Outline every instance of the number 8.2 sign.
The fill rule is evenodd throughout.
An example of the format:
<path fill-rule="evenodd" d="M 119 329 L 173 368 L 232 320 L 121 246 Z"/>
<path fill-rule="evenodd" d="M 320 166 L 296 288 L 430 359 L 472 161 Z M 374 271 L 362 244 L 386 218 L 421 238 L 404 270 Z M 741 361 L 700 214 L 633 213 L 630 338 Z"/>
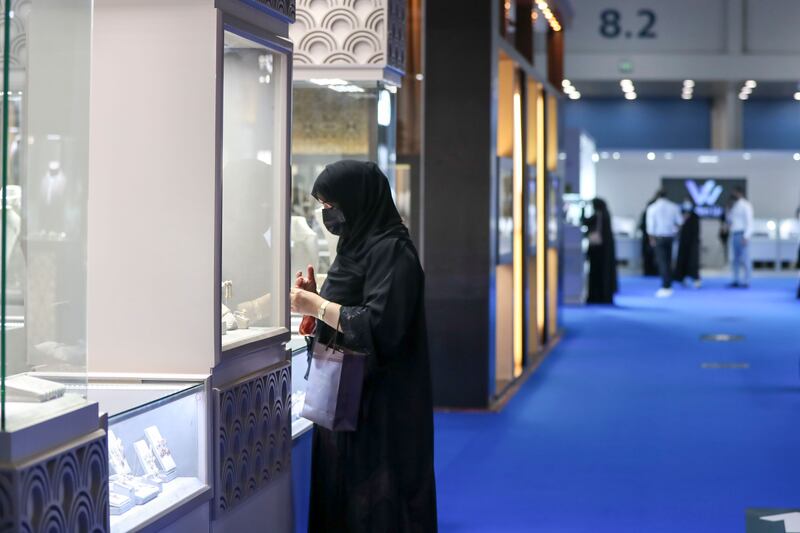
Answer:
<path fill-rule="evenodd" d="M 600 14 L 600 24 L 599 31 L 604 38 L 611 39 L 622 37 L 631 38 L 635 36 L 642 39 L 652 39 L 658 37 L 654 30 L 658 16 L 654 10 L 646 8 L 638 9 L 636 13 L 638 17 L 645 20 L 640 24 L 636 21 L 637 30 L 627 29 L 623 30 L 622 13 L 617 9 L 610 8 L 603 10 Z"/>
<path fill-rule="evenodd" d="M 568 53 L 653 53 L 720 52 L 724 50 L 724 0 L 673 0 L 666 2 L 659 0 L 573 0 L 575 7 L 575 15 L 572 26 L 567 29 L 566 44 Z"/>

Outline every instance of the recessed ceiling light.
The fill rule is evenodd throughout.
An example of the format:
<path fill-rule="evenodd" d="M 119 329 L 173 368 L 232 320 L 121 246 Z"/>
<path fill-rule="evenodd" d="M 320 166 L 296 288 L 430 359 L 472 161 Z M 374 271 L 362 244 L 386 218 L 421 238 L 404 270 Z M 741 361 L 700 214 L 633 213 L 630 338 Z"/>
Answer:
<path fill-rule="evenodd" d="M 569 79 L 566 79 L 562 80 L 562 87 L 565 88 L 569 87 L 571 86 L 571 82 Z"/>
<path fill-rule="evenodd" d="M 745 83 L 745 87 L 752 89 L 756 87 L 757 87 L 757 82 L 754 80 L 747 80 Z"/>
<path fill-rule="evenodd" d="M 573 92 L 569 93 L 568 97 L 573 100 L 577 100 L 581 98 L 581 96 L 580 92 Z"/>
<path fill-rule="evenodd" d="M 747 94 L 741 93 L 739 95 L 739 99 L 742 100 L 748 100 L 749 96 Z"/>
<path fill-rule="evenodd" d="M 634 100 L 637 98 L 637 94 L 634 92 L 629 92 L 625 93 L 625 98 L 628 100 Z"/>
<path fill-rule="evenodd" d="M 614 152 L 612 155 L 612 158 L 615 160 L 619 160 L 621 156 L 622 155 L 618 152 Z"/>
<path fill-rule="evenodd" d="M 800 153 L 794 153 L 793 155 L 793 159 L 796 161 L 800 161 Z"/>
<path fill-rule="evenodd" d="M 646 156 L 648 160 L 652 161 L 655 160 L 656 156 L 657 155 L 653 152 L 648 152 L 647 156 Z"/>
<path fill-rule="evenodd" d="M 698 157 L 698 162 L 702 164 L 713 164 L 718 163 L 719 159 L 719 157 L 715 155 L 702 155 Z"/>
<path fill-rule="evenodd" d="M 599 154 L 598 153 L 594 153 L 593 155 L 592 153 L 592 161 L 596 163 L 597 162 L 599 162 L 600 158 Z"/>
<path fill-rule="evenodd" d="M 610 154 L 609 153 L 604 151 L 605 152 L 601 152 L 600 155 L 602 159 L 608 159 Z"/>
<path fill-rule="evenodd" d="M 800 101 L 800 91 L 794 93 L 794 99 Z"/>
<path fill-rule="evenodd" d="M 673 153 L 669 152 L 667 152 L 664 154 L 664 158 L 668 160 L 672 160 L 673 158 Z"/>
<path fill-rule="evenodd" d="M 695 82 L 692 80 L 687 80 L 689 79 L 685 80 L 684 79 L 683 86 L 687 88 L 692 88 L 695 86 Z"/>
<path fill-rule="evenodd" d="M 750 160 L 752 156 L 749 152 L 745 152 L 742 157 L 743 157 L 744 160 Z"/>

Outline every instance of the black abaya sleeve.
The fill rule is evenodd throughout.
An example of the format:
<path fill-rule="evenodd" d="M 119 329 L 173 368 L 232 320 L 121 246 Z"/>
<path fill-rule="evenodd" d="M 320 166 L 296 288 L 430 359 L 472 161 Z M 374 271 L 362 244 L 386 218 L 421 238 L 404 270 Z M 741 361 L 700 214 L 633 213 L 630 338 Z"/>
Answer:
<path fill-rule="evenodd" d="M 382 359 L 393 356 L 399 349 L 409 330 L 416 315 L 423 282 L 421 268 L 415 252 L 406 241 L 395 239 L 386 239 L 377 243 L 366 257 L 362 304 L 353 306 L 342 306 L 341 311 L 341 327 L 344 337 L 344 344 Z"/>

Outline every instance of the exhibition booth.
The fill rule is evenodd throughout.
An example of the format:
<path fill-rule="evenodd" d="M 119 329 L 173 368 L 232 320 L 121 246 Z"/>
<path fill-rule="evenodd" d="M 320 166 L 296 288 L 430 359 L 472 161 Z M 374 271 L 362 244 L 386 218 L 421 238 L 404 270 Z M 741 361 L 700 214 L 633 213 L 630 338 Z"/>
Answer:
<path fill-rule="evenodd" d="M 271 6 L 234 0 L 18 0 L 4 11 L 10 46 L 4 47 L 3 129 L 2 352 L 0 459 L 1 528 L 13 531 L 242 531 L 267 514 L 271 529 L 288 532 L 292 526 L 291 487 L 290 366 L 285 347 L 290 338 L 288 304 L 290 171 L 289 166 L 292 45 L 287 36 L 294 5 Z"/>
<path fill-rule="evenodd" d="M 665 188 L 674 202 L 691 201 L 701 218 L 701 264 L 708 268 L 724 268 L 726 261 L 727 248 L 719 238 L 719 229 L 732 187 L 743 186 L 754 209 L 754 228 L 750 253 L 756 267 L 777 270 L 794 269 L 800 246 L 800 183 L 797 179 L 800 169 L 800 154 L 790 151 L 610 151 L 596 151 L 597 195 L 607 200 L 614 219 L 613 229 L 616 237 L 618 262 L 639 269 L 641 262 L 641 218 L 647 204 L 658 188 Z"/>

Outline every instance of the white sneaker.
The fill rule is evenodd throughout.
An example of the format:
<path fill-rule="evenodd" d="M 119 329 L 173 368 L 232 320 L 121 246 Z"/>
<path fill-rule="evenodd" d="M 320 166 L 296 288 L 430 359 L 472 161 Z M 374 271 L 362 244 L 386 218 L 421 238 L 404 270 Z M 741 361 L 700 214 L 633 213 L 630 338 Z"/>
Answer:
<path fill-rule="evenodd" d="M 670 288 L 660 288 L 654 295 L 658 298 L 667 298 L 673 295 L 673 290 Z"/>
<path fill-rule="evenodd" d="M 698 289 L 702 287 L 702 281 L 698 279 L 694 281 L 693 285 L 695 289 Z"/>

